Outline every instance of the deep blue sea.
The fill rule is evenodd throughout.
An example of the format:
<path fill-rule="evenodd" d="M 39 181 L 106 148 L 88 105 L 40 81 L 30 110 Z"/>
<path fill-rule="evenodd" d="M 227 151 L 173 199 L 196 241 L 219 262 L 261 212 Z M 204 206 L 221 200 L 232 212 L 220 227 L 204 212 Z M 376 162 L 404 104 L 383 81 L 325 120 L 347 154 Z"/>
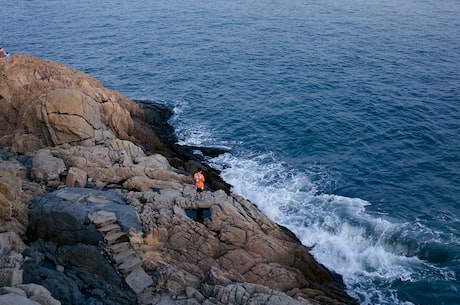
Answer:
<path fill-rule="evenodd" d="M 172 122 L 182 143 L 231 148 L 230 153 L 207 161 L 222 171 L 223 178 L 233 185 L 233 190 L 251 200 L 269 217 L 293 230 L 318 261 L 342 275 L 348 291 L 363 304 L 390 304 L 459 305 L 460 298 L 460 0 L 250 0 L 215 0 L 121 1 L 0 0 L 0 44 L 10 53 L 26 53 L 62 63 L 92 75 L 107 87 L 122 92 L 132 99 L 158 101 L 175 109 Z"/>

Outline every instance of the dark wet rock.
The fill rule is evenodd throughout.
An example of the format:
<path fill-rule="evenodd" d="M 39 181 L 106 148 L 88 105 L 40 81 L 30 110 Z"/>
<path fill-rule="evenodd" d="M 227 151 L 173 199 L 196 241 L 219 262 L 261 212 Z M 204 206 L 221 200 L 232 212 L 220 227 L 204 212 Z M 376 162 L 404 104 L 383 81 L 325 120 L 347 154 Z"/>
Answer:
<path fill-rule="evenodd" d="M 62 304 L 109 304 L 113 305 L 120 304 L 125 304 L 127 305 L 136 304 L 136 296 L 129 288 L 107 259 L 96 246 L 88 245 L 58 246 L 51 242 L 38 241 L 31 244 L 24 253 L 27 257 L 24 267 L 24 283 L 35 283 L 46 287 L 56 299 L 60 300 Z"/>

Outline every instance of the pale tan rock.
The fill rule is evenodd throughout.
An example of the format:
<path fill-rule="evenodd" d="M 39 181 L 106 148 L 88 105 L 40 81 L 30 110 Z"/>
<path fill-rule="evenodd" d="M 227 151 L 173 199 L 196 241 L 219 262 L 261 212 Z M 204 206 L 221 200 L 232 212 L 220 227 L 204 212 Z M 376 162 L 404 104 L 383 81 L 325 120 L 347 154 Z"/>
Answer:
<path fill-rule="evenodd" d="M 32 165 L 31 176 L 33 180 L 37 182 L 41 182 L 56 181 L 60 179 L 60 175 L 66 170 L 66 167 L 63 160 L 59 158 L 54 157 L 51 153 L 49 149 L 40 149 L 34 156 L 32 161 Z"/>
<path fill-rule="evenodd" d="M 274 291 L 286 292 L 298 288 L 296 300 L 309 299 L 310 283 L 327 283 L 324 288 L 334 282 L 329 272 L 318 265 L 304 247 L 283 232 L 281 228 L 272 222 L 253 205 L 239 196 L 229 196 L 222 192 L 208 192 L 203 199 L 202 207 L 208 207 L 211 214 L 209 219 L 205 219 L 200 223 L 188 217 L 183 209 L 200 207 L 194 200 L 186 201 L 183 193 L 175 193 L 168 189 L 149 197 L 144 195 L 144 199 L 152 200 L 152 204 L 144 203 L 141 218 L 144 224 L 148 223 L 153 229 L 146 234 L 145 243 L 142 247 L 144 253 L 143 257 L 145 270 L 170 270 L 170 261 L 175 263 L 175 274 L 181 274 L 180 271 L 191 273 L 214 285 L 229 285 L 236 282 L 248 282 L 267 287 L 269 295 Z M 184 281 L 166 278 L 164 285 L 171 294 L 185 293 L 187 286 Z M 186 268 L 181 263 L 196 264 L 200 269 L 199 273 Z M 286 298 L 297 304 L 295 300 L 285 295 L 280 295 L 280 300 Z M 173 200 L 173 198 L 182 198 L 183 200 Z M 175 204 L 180 201 L 181 207 Z M 167 256 L 171 260 L 163 260 Z M 189 201 L 190 207 L 185 206 Z"/>
<path fill-rule="evenodd" d="M 113 225 L 116 223 L 117 219 L 116 214 L 113 212 L 106 211 L 102 210 L 92 214 L 89 214 L 88 217 L 98 228 L 101 228 L 106 226 Z"/>
<path fill-rule="evenodd" d="M 26 128 L 34 134 L 43 136 L 46 140 L 48 146 L 55 146 L 66 143 L 88 146 L 103 142 L 106 128 L 102 123 L 98 103 L 82 92 L 77 90 L 63 89 L 57 89 L 49 92 L 41 97 L 35 109 L 31 109 L 25 114 L 28 119 L 25 123 Z"/>
<path fill-rule="evenodd" d="M 209 282 L 210 283 L 214 285 L 228 285 L 232 283 L 231 277 L 229 273 L 221 269 L 214 266 L 212 266 L 208 274 L 208 278 Z"/>
<path fill-rule="evenodd" d="M 174 181 L 182 184 L 187 183 L 192 185 L 193 181 L 192 177 L 191 177 L 176 173 L 170 170 L 154 169 L 148 166 L 145 170 L 145 175 L 151 179 L 167 181 Z"/>
<path fill-rule="evenodd" d="M 159 154 L 154 154 L 149 156 L 143 157 L 140 156 L 136 158 L 136 163 L 145 167 L 150 168 L 156 170 L 167 170 L 167 171 L 171 170 L 171 166 L 168 161 L 165 157 Z"/>
<path fill-rule="evenodd" d="M 250 271 L 245 274 L 245 278 L 250 282 L 259 283 L 263 285 L 279 291 L 288 291 L 294 288 L 303 287 L 308 284 L 303 275 L 297 269 L 289 267 L 283 266 L 277 263 L 259 263 L 251 267 Z"/>
<path fill-rule="evenodd" d="M 104 236 L 104 241 L 108 244 L 114 244 L 118 243 L 130 241 L 129 240 L 126 234 L 127 233 L 122 232 L 111 232 Z"/>
<path fill-rule="evenodd" d="M 130 246 L 129 242 L 121 242 L 123 243 L 119 243 L 107 246 L 107 249 L 113 254 L 115 254 L 128 250 Z"/>
<path fill-rule="evenodd" d="M 132 246 L 137 250 L 144 244 L 143 234 L 142 230 L 141 232 L 137 232 L 134 228 L 130 228 L 129 233 L 129 239 Z"/>
<path fill-rule="evenodd" d="M 262 257 L 257 257 L 253 255 L 246 250 L 242 249 L 236 249 L 234 250 L 229 250 L 226 254 L 219 258 L 219 264 L 224 270 L 228 270 L 234 272 L 238 274 L 245 274 L 259 262 L 262 261 Z"/>
<path fill-rule="evenodd" d="M 116 223 L 111 223 L 113 224 L 108 224 L 103 226 L 99 228 L 98 227 L 98 231 L 102 233 L 103 234 L 107 234 L 109 232 L 117 232 L 121 231 L 121 229 L 120 225 Z"/>
<path fill-rule="evenodd" d="M 128 259 L 126 258 L 132 257 L 136 252 L 132 249 L 130 248 L 126 250 L 119 253 L 113 255 L 112 258 L 116 264 L 120 264 L 124 261 Z"/>
<path fill-rule="evenodd" d="M 67 167 L 75 167 L 87 173 L 88 178 L 94 181 L 99 181 L 103 183 L 117 183 L 123 180 L 125 177 L 119 175 L 117 171 L 118 168 L 113 166 L 113 164 L 109 156 L 109 151 L 103 144 L 91 147 L 75 146 L 68 148 L 59 148 L 53 149 L 53 154 L 57 156 L 63 160 Z"/>
<path fill-rule="evenodd" d="M 87 183 L 87 174 L 84 170 L 74 167 L 70 167 L 67 174 L 66 179 L 66 186 L 71 187 L 85 187 Z"/>
<path fill-rule="evenodd" d="M 117 267 L 119 271 L 125 274 L 127 274 L 134 270 L 141 268 L 142 264 L 142 262 L 140 258 L 132 256 L 129 256 L 119 265 Z"/>
<path fill-rule="evenodd" d="M 21 284 L 23 285 L 18 285 L 15 287 L 19 288 L 24 291 L 29 299 L 34 301 L 42 305 L 59 305 L 62 303 L 55 299 L 54 299 L 49 291 L 44 287 L 40 285 L 34 284 Z"/>
<path fill-rule="evenodd" d="M 103 145 L 98 145 L 90 147 L 77 146 L 58 148 L 53 149 L 53 154 L 62 159 L 67 167 L 74 167 L 86 172 L 88 177 L 93 181 L 99 181 L 103 183 L 118 183 L 128 180 L 133 177 L 142 176 L 144 182 L 134 179 L 126 185 L 129 189 L 144 190 L 155 188 L 155 184 L 160 188 L 170 187 L 179 188 L 179 183 L 190 182 L 190 179 L 186 176 L 167 170 L 171 168 L 166 158 L 160 155 L 142 156 L 142 150 L 138 147 L 128 141 L 113 141 L 110 143 L 117 143 L 125 146 L 110 146 L 110 148 Z M 117 148 L 125 147 L 136 154 L 136 160 L 141 161 L 138 163 L 133 163 L 129 151 L 109 150 L 114 147 Z M 148 175 L 153 175 L 157 170 L 159 179 L 151 179 L 156 181 L 165 180 L 169 180 L 177 183 L 168 183 L 147 181 Z"/>
<path fill-rule="evenodd" d="M 157 180 L 151 179 L 145 176 L 136 176 L 127 180 L 123 185 L 124 189 L 132 190 L 145 191 L 153 189 L 165 189 L 167 188 L 182 189 L 182 185 L 178 182 L 170 181 Z"/>
<path fill-rule="evenodd" d="M 23 180 L 24 172 L 23 168 L 14 162 L 8 161 L 0 161 L 0 232 L 12 231 L 21 234 L 25 233 L 28 224 L 27 205 L 36 193 L 30 196 L 31 192 L 22 192 L 23 184 Z M 34 185 L 31 183 L 27 185 Z"/>
<path fill-rule="evenodd" d="M 95 79 L 83 73 L 67 67 L 59 63 L 47 61 L 28 55 L 14 55 L 7 61 L 0 61 L 0 73 L 2 77 L 0 84 L 0 96 L 2 96 L 2 110 L 0 114 L 0 146 L 10 146 L 16 151 L 22 153 L 35 151 L 39 149 L 63 143 L 78 142 L 83 145 L 90 145 L 95 142 L 118 137 L 125 140 L 134 140 L 136 129 L 133 117 L 138 121 L 143 130 L 147 124 L 140 122 L 144 115 L 141 105 L 135 103 L 120 93 L 105 88 Z M 69 129 L 70 125 L 77 129 Z M 152 144 L 158 139 L 152 139 Z"/>
<path fill-rule="evenodd" d="M 137 160 L 139 158 L 146 157 L 145 153 L 144 152 L 141 148 L 130 141 L 117 139 L 112 139 L 114 140 L 107 141 L 106 145 L 108 149 L 112 152 L 123 152 L 127 154 L 131 160 L 131 163 L 138 163 Z"/>

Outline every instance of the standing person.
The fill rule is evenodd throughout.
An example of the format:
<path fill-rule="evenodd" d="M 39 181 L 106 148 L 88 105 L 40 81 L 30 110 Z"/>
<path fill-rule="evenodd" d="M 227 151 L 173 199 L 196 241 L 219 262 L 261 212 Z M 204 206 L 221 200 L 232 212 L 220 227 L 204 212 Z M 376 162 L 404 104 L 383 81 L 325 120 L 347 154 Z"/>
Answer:
<path fill-rule="evenodd" d="M 199 169 L 194 175 L 193 177 L 195 182 L 196 190 L 196 198 L 200 198 L 202 197 L 202 193 L 204 190 L 204 186 L 205 178 L 203 174 L 201 169 Z"/>

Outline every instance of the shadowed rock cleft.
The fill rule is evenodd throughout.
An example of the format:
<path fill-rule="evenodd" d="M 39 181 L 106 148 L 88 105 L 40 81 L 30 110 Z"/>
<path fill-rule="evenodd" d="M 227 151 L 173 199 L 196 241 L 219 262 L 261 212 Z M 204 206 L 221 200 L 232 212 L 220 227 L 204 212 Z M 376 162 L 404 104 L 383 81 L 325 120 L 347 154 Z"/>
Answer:
<path fill-rule="evenodd" d="M 203 223 L 205 219 L 210 219 L 211 217 L 211 212 L 209 208 L 198 208 L 196 209 L 185 209 L 187 216 L 196 221 L 200 223 Z"/>

